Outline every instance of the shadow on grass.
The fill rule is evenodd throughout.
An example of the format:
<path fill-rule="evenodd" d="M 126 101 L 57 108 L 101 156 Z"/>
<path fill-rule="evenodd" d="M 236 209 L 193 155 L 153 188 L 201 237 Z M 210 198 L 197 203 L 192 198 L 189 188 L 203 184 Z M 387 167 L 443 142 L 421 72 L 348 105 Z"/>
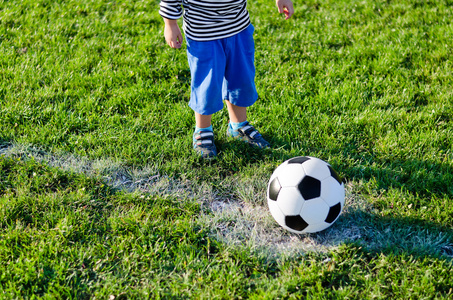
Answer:
<path fill-rule="evenodd" d="M 378 160 L 369 162 L 362 165 L 350 166 L 343 171 L 346 177 L 350 179 L 368 181 L 372 180 L 376 183 L 374 189 L 379 190 L 388 190 L 392 188 L 403 189 L 419 197 L 427 198 L 435 196 L 438 197 L 453 196 L 453 169 L 447 163 L 441 164 L 428 161 L 410 160 L 404 160 L 397 159 L 387 162 L 383 162 Z"/>
<path fill-rule="evenodd" d="M 403 254 L 418 257 L 422 257 L 445 258 L 451 261 L 453 258 L 453 229 L 448 225 L 442 225 L 436 222 L 415 217 L 411 217 L 399 216 L 390 214 L 383 216 L 378 211 L 371 208 L 362 200 L 350 198 L 347 202 L 344 212 L 333 226 L 323 232 L 308 235 L 319 243 L 343 244 L 341 243 L 359 245 L 371 253 L 381 253 L 387 255 L 399 255 Z M 306 238 L 301 235 L 300 239 Z"/>
<path fill-rule="evenodd" d="M 191 180 L 212 182 L 213 183 L 217 180 L 222 180 L 237 173 L 242 171 L 246 167 L 262 164 L 270 159 L 268 158 L 273 155 L 272 149 L 261 149 L 253 147 L 244 142 L 225 137 L 221 137 L 215 142 L 218 152 L 217 158 L 208 160 L 200 158 L 193 150 L 190 157 L 190 164 L 192 171 L 196 173 L 193 179 Z"/>
<path fill-rule="evenodd" d="M 228 152 L 229 153 L 233 154 L 230 156 L 238 158 L 243 158 L 243 161 L 248 164 L 259 164 L 263 162 L 271 153 L 272 155 L 272 149 L 262 149 L 255 147 L 251 146 L 243 141 L 235 140 L 229 137 L 225 142 L 220 145 L 219 149 L 221 154 L 227 156 Z"/>

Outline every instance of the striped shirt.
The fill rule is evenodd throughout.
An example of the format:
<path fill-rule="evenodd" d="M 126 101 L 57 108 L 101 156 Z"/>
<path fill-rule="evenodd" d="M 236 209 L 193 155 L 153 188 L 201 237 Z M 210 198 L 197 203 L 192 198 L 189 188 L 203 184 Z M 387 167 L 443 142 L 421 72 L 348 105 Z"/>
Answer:
<path fill-rule="evenodd" d="M 250 25 L 249 15 L 246 6 L 248 0 L 161 0 L 159 13 L 163 18 L 170 19 L 179 19 L 183 14 L 183 29 L 187 37 L 193 40 L 200 41 L 207 41 L 230 37 L 242 31 Z"/>

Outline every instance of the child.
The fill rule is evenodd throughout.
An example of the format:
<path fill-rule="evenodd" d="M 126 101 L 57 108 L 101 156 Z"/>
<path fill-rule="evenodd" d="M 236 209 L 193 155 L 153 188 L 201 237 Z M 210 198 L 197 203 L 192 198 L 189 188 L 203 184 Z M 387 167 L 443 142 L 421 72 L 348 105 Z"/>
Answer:
<path fill-rule="evenodd" d="M 196 152 L 203 158 L 214 158 L 217 154 L 211 122 L 212 114 L 223 109 L 223 100 L 225 100 L 230 117 L 227 135 L 244 141 L 255 147 L 265 148 L 270 146 L 257 130 L 247 122 L 247 107 L 252 105 L 258 97 L 254 81 L 255 77 L 253 27 L 250 22 L 249 16 L 246 6 L 248 0 L 161 0 L 159 13 L 163 17 L 165 24 L 164 36 L 169 46 L 173 48 L 180 48 L 183 40 L 177 21 L 183 14 L 183 27 L 186 38 L 188 59 L 191 72 L 191 93 L 189 105 L 195 112 L 196 127 L 193 136 L 193 146 Z M 292 0 L 276 0 L 279 13 L 284 13 L 288 20 L 294 12 Z"/>

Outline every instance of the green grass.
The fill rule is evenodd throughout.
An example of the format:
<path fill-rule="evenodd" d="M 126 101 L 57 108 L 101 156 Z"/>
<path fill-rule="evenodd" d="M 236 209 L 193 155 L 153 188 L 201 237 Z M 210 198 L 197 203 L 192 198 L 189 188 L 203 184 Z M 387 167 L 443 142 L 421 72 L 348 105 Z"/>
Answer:
<path fill-rule="evenodd" d="M 0 257 L 4 264 L 0 267 L 2 297 L 7 298 L 39 296 L 90 298 L 106 298 L 112 295 L 130 297 L 166 297 L 219 298 L 242 297 L 274 299 L 278 297 L 358 297 L 381 298 L 387 296 L 420 298 L 451 295 L 451 263 L 439 257 L 397 254 L 390 249 L 384 253 L 371 253 L 354 244 L 343 245 L 325 254 L 310 253 L 301 257 L 270 260 L 251 249 L 230 247 L 210 238 L 208 229 L 197 222 L 201 207 L 192 201 L 114 191 L 100 181 L 27 160 L 5 158 L 0 161 L 1 186 L 1 227 Z"/>
<path fill-rule="evenodd" d="M 188 107 L 190 76 L 185 51 L 170 49 L 163 40 L 163 23 L 158 13 L 158 1 L 0 1 L 0 261 L 0 298 L 107 298 L 111 295 L 121 298 L 326 298 L 382 299 L 387 298 L 429 299 L 453 297 L 452 261 L 453 253 L 453 91 L 453 8 L 452 1 L 345 1 L 320 0 L 295 3 L 296 13 L 288 22 L 278 15 L 273 1 L 249 1 L 248 6 L 255 29 L 258 102 L 248 110 L 250 120 L 275 147 L 269 151 L 252 150 L 228 139 L 225 134 L 228 117 L 225 109 L 214 116 L 213 123 L 220 155 L 215 163 L 201 162 L 191 151 L 191 136 L 194 124 L 193 113 Z M 299 237 L 298 245 L 314 241 L 328 246 L 323 251 L 273 252 L 271 235 L 277 233 L 289 239 L 297 237 L 281 232 L 266 213 L 265 185 L 274 168 L 291 156 L 312 155 L 330 162 L 347 183 L 348 197 L 344 215 L 325 233 Z M 225 238 L 219 228 L 237 229 L 242 221 L 244 228 L 270 228 L 259 248 L 242 239 Z M 210 205 L 216 201 L 243 205 L 236 215 L 221 215 Z M 56 162 L 73 156 L 72 164 Z M 148 186 L 138 184 L 151 177 Z"/>

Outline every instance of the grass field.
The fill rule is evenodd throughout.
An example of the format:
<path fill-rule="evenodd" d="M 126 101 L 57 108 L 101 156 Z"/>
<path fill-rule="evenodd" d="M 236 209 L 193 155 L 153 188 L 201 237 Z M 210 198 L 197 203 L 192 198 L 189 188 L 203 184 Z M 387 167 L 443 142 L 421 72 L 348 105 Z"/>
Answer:
<path fill-rule="evenodd" d="M 277 12 L 274 1 L 249 1 L 248 6 L 255 29 L 257 84 L 260 100 L 249 109 L 249 119 L 274 146 L 270 151 L 253 150 L 226 137 L 227 109 L 212 118 L 220 157 L 213 163 L 202 162 L 191 152 L 191 137 L 194 125 L 193 113 L 188 107 L 190 76 L 185 51 L 170 49 L 163 39 L 163 23 L 158 13 L 158 1 L 92 1 L 0 0 L 0 299 L 27 298 L 127 299 L 155 298 L 230 299 L 430 299 L 453 298 L 453 24 L 453 1 L 447 0 L 355 1 L 341 0 L 295 1 L 295 16 L 286 22 Z M 297 236 L 284 231 L 274 222 L 266 207 L 266 184 L 273 170 L 286 159 L 304 154 L 327 160 L 344 179 L 347 193 L 345 210 L 339 220 L 323 233 Z"/>

